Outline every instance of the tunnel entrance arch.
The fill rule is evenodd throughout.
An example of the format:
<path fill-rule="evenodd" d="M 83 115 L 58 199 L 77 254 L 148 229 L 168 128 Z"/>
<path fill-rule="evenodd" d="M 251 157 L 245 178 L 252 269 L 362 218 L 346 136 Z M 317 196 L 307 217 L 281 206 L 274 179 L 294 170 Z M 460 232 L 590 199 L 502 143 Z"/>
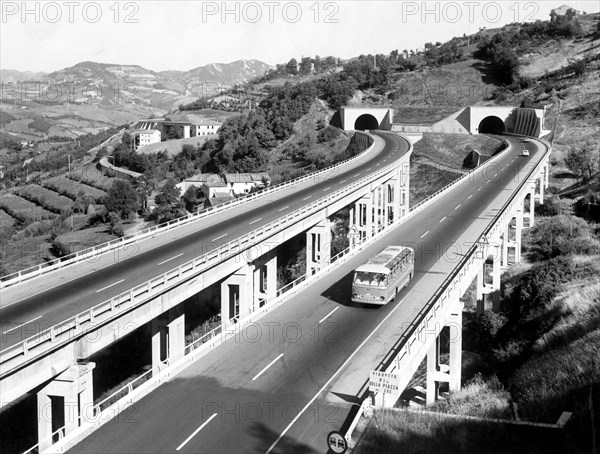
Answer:
<path fill-rule="evenodd" d="M 496 134 L 503 134 L 506 130 L 506 126 L 503 120 L 496 116 L 487 116 L 479 123 L 478 131 L 481 135 L 483 133 Z"/>
<path fill-rule="evenodd" d="M 373 115 L 369 114 L 361 114 L 356 120 L 354 126 L 354 130 L 375 130 L 379 129 L 379 123 L 377 119 Z"/>

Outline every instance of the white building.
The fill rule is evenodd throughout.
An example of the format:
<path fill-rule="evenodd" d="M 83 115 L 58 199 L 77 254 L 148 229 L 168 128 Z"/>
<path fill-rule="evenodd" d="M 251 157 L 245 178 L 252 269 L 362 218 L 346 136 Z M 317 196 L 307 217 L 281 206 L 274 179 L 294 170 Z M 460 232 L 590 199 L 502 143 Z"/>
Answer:
<path fill-rule="evenodd" d="M 251 192 L 252 188 L 258 188 L 270 185 L 270 176 L 265 171 L 260 173 L 247 173 L 225 174 L 225 180 L 230 190 L 235 194 L 246 194 Z"/>
<path fill-rule="evenodd" d="M 142 147 L 153 143 L 157 143 L 161 142 L 161 131 L 154 129 L 147 129 L 143 130 L 138 130 L 134 131 L 135 143 L 135 149 L 136 151 Z"/>
<path fill-rule="evenodd" d="M 196 130 L 196 136 L 201 136 L 217 134 L 218 131 L 223 123 L 216 121 L 208 120 L 203 122 L 195 124 Z"/>

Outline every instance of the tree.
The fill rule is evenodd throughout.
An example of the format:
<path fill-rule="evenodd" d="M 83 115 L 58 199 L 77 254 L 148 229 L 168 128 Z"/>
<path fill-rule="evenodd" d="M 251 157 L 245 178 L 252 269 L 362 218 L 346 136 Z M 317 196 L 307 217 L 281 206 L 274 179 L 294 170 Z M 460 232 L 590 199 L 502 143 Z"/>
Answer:
<path fill-rule="evenodd" d="M 165 205 L 169 206 L 179 202 L 180 197 L 180 193 L 179 189 L 175 185 L 175 180 L 169 179 L 155 198 L 155 203 L 158 205 Z"/>
<path fill-rule="evenodd" d="M 108 212 L 114 212 L 124 219 L 128 218 L 138 209 L 138 195 L 134 188 L 128 180 L 117 179 L 116 180 L 108 191 L 105 202 L 106 207 Z"/>
<path fill-rule="evenodd" d="M 309 57 L 305 57 L 301 59 L 300 69 L 299 73 L 303 75 L 307 75 L 311 73 L 312 59 Z"/>
<path fill-rule="evenodd" d="M 190 186 L 183 195 L 182 198 L 185 204 L 186 210 L 190 212 L 195 212 L 198 208 L 204 204 L 206 197 L 203 191 L 198 187 L 194 186 Z"/>
<path fill-rule="evenodd" d="M 592 142 L 588 141 L 581 148 L 573 147 L 570 148 L 565 157 L 565 165 L 579 178 L 585 180 L 590 180 L 593 176 L 597 169 L 598 165 L 600 150 L 594 146 Z"/>
<path fill-rule="evenodd" d="M 293 58 L 287 63 L 286 68 L 287 73 L 293 75 L 297 75 L 298 73 L 298 64 L 296 59 L 294 58 Z"/>

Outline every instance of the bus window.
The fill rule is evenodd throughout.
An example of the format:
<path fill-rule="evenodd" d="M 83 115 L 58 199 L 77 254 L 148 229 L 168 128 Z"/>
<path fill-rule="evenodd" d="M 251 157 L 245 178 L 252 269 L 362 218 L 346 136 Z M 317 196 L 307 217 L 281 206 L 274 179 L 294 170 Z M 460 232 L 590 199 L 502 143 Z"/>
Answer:
<path fill-rule="evenodd" d="M 386 275 L 381 273 L 365 272 L 357 271 L 355 274 L 355 278 L 354 283 L 360 285 L 364 285 L 378 287 L 386 287 Z"/>

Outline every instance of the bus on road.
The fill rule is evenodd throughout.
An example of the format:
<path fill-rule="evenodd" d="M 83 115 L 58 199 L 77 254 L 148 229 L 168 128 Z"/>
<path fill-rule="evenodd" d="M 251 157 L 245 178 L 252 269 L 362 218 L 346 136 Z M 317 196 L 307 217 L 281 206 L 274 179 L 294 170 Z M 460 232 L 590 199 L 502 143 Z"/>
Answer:
<path fill-rule="evenodd" d="M 357 303 L 380 305 L 386 305 L 411 280 L 414 272 L 414 250 L 408 247 L 396 246 L 388 246 L 355 270 L 352 285 L 352 302 Z"/>

